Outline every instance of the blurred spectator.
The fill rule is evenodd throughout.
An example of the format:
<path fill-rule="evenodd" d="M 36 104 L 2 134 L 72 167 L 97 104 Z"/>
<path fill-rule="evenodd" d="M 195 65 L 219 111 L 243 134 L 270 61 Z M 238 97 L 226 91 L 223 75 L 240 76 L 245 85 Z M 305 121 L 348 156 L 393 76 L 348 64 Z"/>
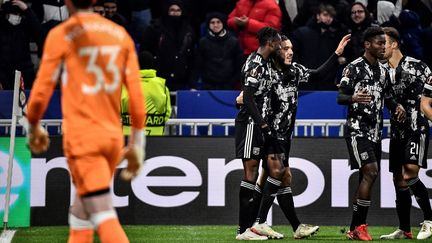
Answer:
<path fill-rule="evenodd" d="M 35 14 L 23 1 L 17 0 L 13 0 L 5 3 L 1 6 L 2 10 L 0 14 L 0 83 L 3 89 L 13 89 L 15 70 L 21 71 L 25 86 L 26 89 L 31 89 L 35 76 L 34 66 L 31 59 L 29 45 L 32 38 L 34 40 L 39 38 L 41 33 L 41 26 Z"/>
<path fill-rule="evenodd" d="M 377 26 L 377 24 L 374 24 L 373 19 L 365 5 L 359 2 L 354 2 L 351 7 L 350 18 L 347 26 L 348 30 L 351 34 L 351 39 L 346 48 L 344 54 L 347 59 L 348 63 L 361 56 L 364 54 L 363 33 L 368 27 L 373 26 Z"/>
<path fill-rule="evenodd" d="M 387 1 L 378 1 L 377 6 L 377 21 L 380 26 L 395 27 L 396 29 L 397 25 L 397 19 L 399 15 L 402 10 L 402 0 L 397 0 L 396 4 L 391 3 L 393 2 Z"/>
<path fill-rule="evenodd" d="M 134 39 L 136 43 L 140 43 L 143 37 L 143 34 L 145 30 L 149 25 L 152 18 L 150 7 L 150 4 L 151 0 L 129 0 L 131 8 L 132 8 L 131 14 L 130 29 L 131 34 Z"/>
<path fill-rule="evenodd" d="M 292 24 L 295 17 L 297 16 L 298 12 L 297 1 L 295 0 L 279 0 L 279 6 L 281 10 L 282 14 L 282 25 L 281 32 L 287 36 L 292 32 L 293 28 L 293 24 Z"/>
<path fill-rule="evenodd" d="M 103 0 L 98 0 L 93 6 L 93 12 L 100 14 L 101 16 L 105 16 L 105 9 L 103 4 Z"/>
<path fill-rule="evenodd" d="M 49 31 L 57 25 L 63 21 L 69 18 L 69 13 L 65 4 L 63 0 L 32 0 L 32 4 L 31 7 L 34 11 L 38 17 L 42 24 L 42 29 L 40 37 L 38 41 L 39 46 L 38 51 L 38 56 L 41 57 L 43 48 L 42 48 Z"/>
<path fill-rule="evenodd" d="M 172 110 L 169 91 L 166 86 L 165 79 L 161 78 L 156 75 L 157 71 L 154 69 L 153 60 L 153 56 L 150 52 L 144 51 L 139 54 L 140 73 L 141 79 L 141 86 L 145 100 L 145 105 L 147 114 L 145 130 L 147 135 L 154 136 L 159 136 L 164 135 L 165 122 L 170 118 Z M 121 98 L 121 112 L 123 127 L 123 131 L 125 135 L 130 135 L 130 115 L 128 111 L 129 99 L 127 89 L 123 86 Z"/>
<path fill-rule="evenodd" d="M 207 34 L 200 39 L 194 62 L 193 77 L 193 83 L 200 79 L 202 83 L 202 89 L 211 90 L 230 90 L 239 85 L 241 65 L 243 64 L 243 52 L 240 46 L 238 39 L 226 29 L 226 16 L 220 13 L 215 12 L 207 14 L 206 28 L 207 26 Z"/>
<path fill-rule="evenodd" d="M 271 27 L 280 30 L 281 26 L 281 18 L 282 16 L 281 11 L 275 0 L 239 0 L 234 9 L 230 14 L 228 18 L 228 26 L 239 34 L 238 36 L 245 55 L 248 55 L 256 50 L 259 46 L 258 40 L 256 37 L 257 32 L 264 27 Z"/>
<path fill-rule="evenodd" d="M 126 18 L 117 12 L 118 9 L 117 0 L 104 0 L 105 16 L 108 19 L 122 26 L 127 29 L 127 22 Z"/>
<path fill-rule="evenodd" d="M 201 28 L 200 30 L 201 25 L 205 20 L 206 13 L 204 8 L 204 4 L 205 4 L 203 0 L 182 0 L 183 18 L 188 21 L 189 24 L 192 28 L 196 37 L 200 34 Z M 167 0 L 150 0 L 150 6 L 152 18 L 155 19 L 159 18 L 165 14 L 166 5 L 171 1 Z M 212 0 L 210 1 L 219 2 L 220 0 L 216 1 Z M 142 0 L 135 0 L 140 1 Z"/>
<path fill-rule="evenodd" d="M 336 12 L 332 5 L 320 5 L 319 9 L 315 16 L 315 20 L 310 22 L 307 26 L 301 27 L 293 32 L 291 40 L 293 45 L 294 61 L 300 63 L 309 68 L 316 69 L 332 55 L 342 37 L 342 31 L 332 25 Z M 321 81 L 314 84 L 310 84 L 304 87 L 305 89 L 314 90 L 332 90 L 336 89 L 334 83 L 337 67 L 332 70 L 325 76 L 321 78 Z M 343 62 L 344 58 L 339 56 L 339 61 Z"/>
<path fill-rule="evenodd" d="M 194 34 L 192 29 L 186 18 L 184 17 L 182 0 L 171 0 L 167 5 L 165 13 L 161 18 L 155 20 L 146 30 L 143 36 L 143 40 L 141 44 L 141 50 L 147 50 L 153 54 L 155 59 L 155 66 L 161 76 L 167 80 L 167 85 L 171 91 L 190 88 L 190 69 L 193 63 Z"/>
<path fill-rule="evenodd" d="M 423 59 L 424 55 L 424 50 L 421 44 L 422 33 L 422 29 L 420 23 L 420 19 L 417 13 L 413 11 L 408 10 L 404 10 L 399 14 L 400 30 L 399 30 L 401 37 L 402 43 L 401 50 L 405 55 L 413 57 L 417 59 Z"/>
<path fill-rule="evenodd" d="M 31 7 L 34 11 L 43 24 L 53 27 L 59 23 L 69 18 L 69 13 L 63 0 L 31 0 L 32 4 Z"/>
<path fill-rule="evenodd" d="M 312 17 L 313 20 L 315 15 L 319 10 L 319 7 L 321 4 L 326 5 L 331 5 L 336 11 L 336 15 L 333 17 L 338 21 L 334 21 L 340 24 L 344 24 L 348 21 L 347 17 L 349 12 L 349 3 L 345 0 L 304 0 L 302 5 L 299 8 L 297 16 L 293 19 L 293 27 L 298 28 L 307 25 L 308 21 L 309 23 Z"/>

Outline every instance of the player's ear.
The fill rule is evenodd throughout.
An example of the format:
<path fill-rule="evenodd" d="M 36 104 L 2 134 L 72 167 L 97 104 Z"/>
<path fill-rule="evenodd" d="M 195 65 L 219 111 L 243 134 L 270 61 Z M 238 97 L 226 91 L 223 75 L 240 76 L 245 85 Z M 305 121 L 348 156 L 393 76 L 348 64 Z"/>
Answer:
<path fill-rule="evenodd" d="M 368 41 L 364 41 L 364 45 L 365 49 L 371 48 L 370 47 L 371 43 Z"/>

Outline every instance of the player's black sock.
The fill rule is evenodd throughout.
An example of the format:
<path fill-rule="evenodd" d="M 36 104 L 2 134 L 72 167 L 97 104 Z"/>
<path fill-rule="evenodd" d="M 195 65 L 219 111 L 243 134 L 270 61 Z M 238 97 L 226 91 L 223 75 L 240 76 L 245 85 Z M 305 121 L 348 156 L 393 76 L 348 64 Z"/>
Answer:
<path fill-rule="evenodd" d="M 240 205 L 239 206 L 239 225 L 238 232 L 236 233 L 240 234 L 244 232 L 245 230 L 251 226 L 249 220 L 250 222 L 250 201 L 252 200 L 253 196 L 254 188 L 254 184 L 250 182 L 242 180 L 240 187 L 239 198 Z"/>
<path fill-rule="evenodd" d="M 410 188 L 415 196 L 416 200 L 423 212 L 424 216 L 424 220 L 432 220 L 432 212 L 427 189 L 420 179 L 417 177 L 418 178 L 411 179 L 407 181 L 407 183 Z"/>
<path fill-rule="evenodd" d="M 371 204 L 371 201 L 369 200 L 357 199 L 358 211 L 358 220 L 357 224 L 359 225 L 366 224 L 367 214 L 368 214 L 368 210 Z"/>
<path fill-rule="evenodd" d="M 256 221 L 261 224 L 265 222 L 270 208 L 272 205 L 277 192 L 280 187 L 281 183 L 282 182 L 269 176 L 266 182 L 264 187 L 263 194 L 260 207 L 259 209 L 258 216 Z"/>
<path fill-rule="evenodd" d="M 297 231 L 296 230 L 300 224 L 300 222 L 296 214 L 293 199 L 291 187 L 287 186 L 289 187 L 284 187 L 278 190 L 277 193 L 277 199 L 279 203 L 279 205 L 284 214 L 292 226 L 293 227 L 293 231 Z"/>
<path fill-rule="evenodd" d="M 350 231 L 353 231 L 354 230 L 356 226 L 361 225 L 358 222 L 359 215 L 358 214 L 358 207 L 357 203 L 354 203 L 353 206 L 353 210 L 352 219 L 350 227 Z"/>
<path fill-rule="evenodd" d="M 254 222 L 257 217 L 259 209 L 261 203 L 262 195 L 261 187 L 257 184 L 256 186 L 255 184 L 255 189 L 253 193 L 253 200 L 251 203 L 251 207 L 250 220 L 249 218 L 250 225 L 253 225 Z"/>
<path fill-rule="evenodd" d="M 411 231 L 410 226 L 410 211 L 412 202 L 411 197 L 411 195 L 408 187 L 403 187 L 401 188 L 396 188 L 396 208 L 399 220 L 399 228 L 404 231 L 406 232 L 410 232 Z"/>

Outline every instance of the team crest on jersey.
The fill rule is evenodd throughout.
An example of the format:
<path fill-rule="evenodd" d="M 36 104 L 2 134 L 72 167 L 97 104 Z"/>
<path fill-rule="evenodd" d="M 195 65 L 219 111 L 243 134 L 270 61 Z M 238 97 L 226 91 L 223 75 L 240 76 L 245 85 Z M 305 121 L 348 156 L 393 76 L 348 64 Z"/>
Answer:
<path fill-rule="evenodd" d="M 361 160 L 367 160 L 369 157 L 367 152 L 364 152 L 360 154 Z"/>
<path fill-rule="evenodd" d="M 260 153 L 260 148 L 258 147 L 253 147 L 253 152 L 252 150 L 253 155 L 259 155 Z"/>
<path fill-rule="evenodd" d="M 251 77 L 256 77 L 258 73 L 257 70 L 258 69 L 252 69 L 249 74 L 250 74 Z"/>

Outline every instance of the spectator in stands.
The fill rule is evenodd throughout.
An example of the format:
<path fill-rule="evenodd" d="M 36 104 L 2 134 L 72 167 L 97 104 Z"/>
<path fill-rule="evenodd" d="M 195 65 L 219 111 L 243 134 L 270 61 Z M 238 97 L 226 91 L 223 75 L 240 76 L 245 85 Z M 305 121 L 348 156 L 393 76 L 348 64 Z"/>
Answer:
<path fill-rule="evenodd" d="M 274 0 L 239 0 L 234 9 L 230 14 L 228 18 L 228 26 L 236 32 L 237 32 L 239 39 L 245 55 L 248 55 L 255 51 L 259 46 L 256 36 L 257 32 L 264 27 L 272 27 L 279 30 L 281 27 L 281 17 L 282 17 L 280 8 Z"/>
<path fill-rule="evenodd" d="M 279 3 L 278 3 L 282 13 L 282 23 L 281 32 L 285 34 L 285 35 L 289 35 L 293 30 L 293 21 L 297 15 L 298 13 L 298 5 L 297 0 L 280 0 Z"/>
<path fill-rule="evenodd" d="M 202 83 L 202 89 L 211 90 L 228 90 L 233 89 L 235 85 L 239 86 L 240 74 L 241 67 L 243 63 L 243 52 L 240 46 L 238 39 L 226 29 L 226 16 L 220 13 L 214 12 L 207 15 L 207 32 L 205 36 L 201 38 L 195 56 L 193 73 L 192 77 L 193 79 L 192 83 L 196 83 L 196 81 L 200 79 Z"/>
<path fill-rule="evenodd" d="M 38 56 L 41 57 L 43 48 L 42 48 L 49 31 L 54 27 L 63 21 L 69 18 L 69 13 L 65 4 L 63 0 L 32 0 L 32 4 L 31 7 L 34 11 L 42 24 L 42 29 L 40 37 L 38 41 L 39 46 L 38 51 Z"/>
<path fill-rule="evenodd" d="M 396 19 L 400 16 L 399 15 L 402 10 L 402 0 L 397 0 L 396 4 L 391 3 L 393 2 L 387 1 L 378 1 L 377 6 L 377 21 L 380 26 L 386 26 L 397 27 L 398 20 Z"/>
<path fill-rule="evenodd" d="M 125 17 L 119 13 L 117 11 L 118 7 L 117 2 L 117 0 L 105 0 L 103 6 L 104 4 L 105 12 L 105 17 L 114 22 L 122 26 L 127 29 L 127 21 Z"/>
<path fill-rule="evenodd" d="M 32 4 L 31 7 L 34 11 L 43 24 L 45 24 L 45 31 L 49 31 L 49 29 L 53 27 L 59 23 L 69 18 L 69 13 L 63 0 L 31 0 Z"/>
<path fill-rule="evenodd" d="M 350 18 L 348 24 L 348 30 L 351 34 L 351 40 L 348 44 L 346 50 L 345 55 L 347 59 L 347 62 L 350 62 L 364 54 L 363 36 L 363 32 L 369 27 L 374 26 L 379 26 L 373 22 L 373 19 L 368 10 L 364 4 L 359 2 L 354 2 L 351 7 Z"/>
<path fill-rule="evenodd" d="M 301 27 L 294 31 L 292 35 L 293 50 L 295 54 L 294 59 L 295 62 L 302 63 L 305 67 L 316 69 L 331 56 L 338 45 L 339 41 L 342 37 L 342 31 L 336 27 L 332 25 L 336 12 L 332 5 L 321 5 L 316 15 L 315 20 L 310 22 L 307 26 Z M 336 88 L 334 80 L 336 75 L 337 67 L 332 70 L 325 76 L 323 76 L 321 81 L 309 85 L 301 88 L 312 90 L 335 90 Z M 344 61 L 344 57 L 338 57 L 340 62 Z"/>
<path fill-rule="evenodd" d="M 31 39 L 35 40 L 39 38 L 41 33 L 41 26 L 34 12 L 21 0 L 13 0 L 5 3 L 1 6 L 2 10 L 0 16 L 0 85 L 5 89 L 13 89 L 14 83 L 14 75 L 15 70 L 21 71 L 25 86 L 25 88 L 30 89 L 35 78 L 35 73 L 33 64 L 31 59 L 29 45 Z"/>
<path fill-rule="evenodd" d="M 105 16 L 105 9 L 103 3 L 103 1 L 102 0 L 98 0 L 93 6 L 93 12 L 100 14 L 101 16 Z"/>
<path fill-rule="evenodd" d="M 196 0 L 195 1 L 199 3 L 199 7 L 195 10 L 195 14 L 192 19 L 197 19 L 199 26 L 199 36 L 202 37 L 206 35 L 207 31 L 207 26 L 206 19 L 207 21 L 207 16 L 209 13 L 218 12 L 223 14 L 227 17 L 234 8 L 236 4 L 237 0 L 217 0 L 219 1 L 211 0 Z M 225 24 L 225 28 L 229 28 L 226 26 Z M 195 16 L 198 15 L 198 18 Z M 190 1 L 194 1 L 194 0 L 190 0 Z M 196 12 L 197 10 L 200 12 Z"/>
<path fill-rule="evenodd" d="M 307 25 L 311 20 L 313 21 L 316 14 L 319 10 L 321 4 L 327 5 L 331 5 L 336 11 L 334 18 L 337 20 L 338 24 L 345 24 L 348 20 L 347 18 L 349 10 L 349 3 L 345 0 L 304 0 L 302 4 L 299 8 L 297 16 L 293 19 L 293 27 L 298 28 Z"/>
<path fill-rule="evenodd" d="M 141 86 L 145 100 L 145 105 L 147 114 L 145 130 L 147 135 L 154 136 L 159 136 L 164 135 L 165 122 L 170 118 L 172 110 L 169 91 L 165 83 L 165 79 L 157 77 L 153 62 L 153 56 L 150 52 L 144 51 L 139 54 L 139 59 L 141 82 Z M 131 123 L 130 114 L 128 110 L 129 104 L 129 98 L 126 87 L 123 86 L 121 98 L 121 112 L 123 127 L 123 131 L 125 135 L 130 135 L 131 129 Z"/>
<path fill-rule="evenodd" d="M 141 50 L 146 50 L 152 53 L 155 59 L 155 66 L 158 71 L 160 76 L 166 79 L 168 88 L 172 91 L 184 89 L 188 89 L 192 86 L 189 84 L 190 78 L 190 69 L 193 63 L 194 34 L 192 28 L 184 16 L 182 0 L 172 0 L 167 4 L 165 13 L 161 18 L 157 19 L 146 29 L 141 46 Z"/>

